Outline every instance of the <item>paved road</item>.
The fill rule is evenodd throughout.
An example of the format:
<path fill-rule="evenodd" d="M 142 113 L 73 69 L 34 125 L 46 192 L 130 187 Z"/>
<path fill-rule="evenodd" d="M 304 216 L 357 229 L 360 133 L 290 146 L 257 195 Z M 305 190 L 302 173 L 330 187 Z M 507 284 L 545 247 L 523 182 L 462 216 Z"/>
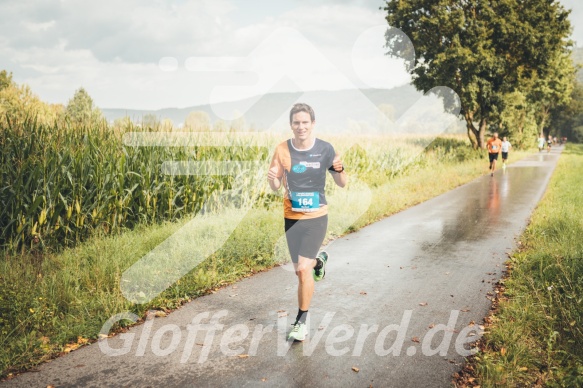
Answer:
<path fill-rule="evenodd" d="M 86 386 L 177 386 L 247 387 L 264 386 L 300 387 L 307 386 L 338 387 L 450 387 L 452 373 L 460 369 L 463 361 L 464 343 L 478 327 L 490 307 L 489 294 L 502 273 L 507 254 L 517 246 L 514 239 L 523 230 L 534 207 L 541 198 L 559 155 L 559 149 L 531 156 L 497 172 L 494 177 L 486 176 L 333 242 L 328 249 L 331 255 L 326 279 L 318 284 L 310 313 L 310 338 L 303 343 L 288 344 L 284 339 L 296 312 L 296 275 L 282 267 L 249 278 L 209 296 L 201 297 L 166 317 L 154 318 L 124 334 L 99 342 L 126 355 L 113 356 L 105 354 L 98 343 L 82 348 L 3 384 L 7 387 Z"/>

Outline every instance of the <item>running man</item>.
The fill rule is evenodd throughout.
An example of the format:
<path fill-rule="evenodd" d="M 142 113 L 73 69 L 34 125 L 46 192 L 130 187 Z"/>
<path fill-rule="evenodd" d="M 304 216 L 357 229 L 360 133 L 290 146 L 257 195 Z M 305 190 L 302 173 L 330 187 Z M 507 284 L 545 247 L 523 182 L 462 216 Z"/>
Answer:
<path fill-rule="evenodd" d="M 342 161 L 330 143 L 317 139 L 313 133 L 315 122 L 314 110 L 307 104 L 295 104 L 290 111 L 290 123 L 293 137 L 277 146 L 268 172 L 268 180 L 272 190 L 277 191 L 284 186 L 284 226 L 288 247 L 298 279 L 298 314 L 287 340 L 303 341 L 307 335 L 306 320 L 308 311 L 314 291 L 314 281 L 320 281 L 324 276 L 328 254 L 324 252 L 318 253 L 326 234 L 328 219 L 325 193 L 326 171 L 330 172 L 336 184 L 342 188 L 347 184 L 347 178 Z"/>
<path fill-rule="evenodd" d="M 550 152 L 553 141 L 552 136 L 549 134 L 547 142 L 547 150 L 548 154 Z"/>
<path fill-rule="evenodd" d="M 541 132 L 541 134 L 538 139 L 538 144 L 539 152 L 542 152 L 544 148 L 545 144 L 545 139 L 543 134 Z"/>
<path fill-rule="evenodd" d="M 504 139 L 503 140 L 501 146 L 502 159 L 503 163 L 503 168 L 506 168 L 506 162 L 508 158 L 509 151 L 512 147 L 506 136 L 502 138 Z"/>
<path fill-rule="evenodd" d="M 487 150 L 488 148 L 490 166 L 489 168 L 491 172 L 491 176 L 493 177 L 496 166 L 496 162 L 501 151 L 502 142 L 499 138 L 498 132 L 494 132 L 493 136 L 487 143 Z"/>

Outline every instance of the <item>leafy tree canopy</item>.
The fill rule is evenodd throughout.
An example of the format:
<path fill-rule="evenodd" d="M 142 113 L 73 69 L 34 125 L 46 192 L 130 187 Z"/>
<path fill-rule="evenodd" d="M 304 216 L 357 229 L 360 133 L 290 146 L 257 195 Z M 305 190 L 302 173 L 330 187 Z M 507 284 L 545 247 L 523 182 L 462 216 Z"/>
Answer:
<path fill-rule="evenodd" d="M 413 79 L 413 85 L 419 90 L 426 92 L 437 86 L 449 86 L 459 95 L 461 102 L 461 114 L 466 121 L 468 135 L 476 147 L 485 147 L 484 137 L 489 122 L 499 118 L 506 106 L 506 96 L 519 88 L 522 80 L 537 77 L 539 69 L 547 69 L 568 44 L 566 39 L 570 32 L 569 13 L 555 0 L 387 0 L 385 8 L 389 25 L 398 28 L 406 34 L 408 39 L 389 30 L 387 34 L 388 54 L 407 58 L 411 50 L 409 38 L 417 56 L 408 63 Z"/>
<path fill-rule="evenodd" d="M 65 113 L 74 123 L 88 123 L 99 120 L 103 117 L 101 111 L 96 107 L 95 107 L 92 99 L 84 88 L 79 88 L 75 93 L 66 106 Z"/>

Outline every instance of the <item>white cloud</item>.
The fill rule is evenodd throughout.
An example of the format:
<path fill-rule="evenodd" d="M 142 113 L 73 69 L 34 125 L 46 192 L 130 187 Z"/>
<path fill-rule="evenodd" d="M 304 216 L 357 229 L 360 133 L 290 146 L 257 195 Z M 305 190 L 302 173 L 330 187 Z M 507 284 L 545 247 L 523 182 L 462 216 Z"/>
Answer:
<path fill-rule="evenodd" d="M 57 2 L 59 1 L 44 1 L 42 5 L 30 1 L 14 4 L 15 2 L 1 2 L 0 13 L 6 21 L 0 25 L 0 33 L 7 37 L 12 46 L 21 49 L 36 47 L 51 47 L 63 39 L 69 49 L 87 49 L 92 51 L 99 60 L 106 62 L 117 58 L 130 62 L 151 62 L 164 55 L 179 55 L 187 49 L 192 54 L 213 36 L 222 34 L 228 26 L 216 24 L 216 19 L 228 14 L 234 7 L 225 0 L 200 0 L 184 2 L 151 2 L 145 3 L 138 0 L 89 2 L 83 1 Z M 46 33 L 34 33 L 42 30 Z"/>
<path fill-rule="evenodd" d="M 383 38 L 385 28 L 382 12 L 375 9 L 365 9 L 351 5 L 324 5 L 317 7 L 302 6 L 290 11 L 285 12 L 277 18 L 267 18 L 261 22 L 235 30 L 230 41 L 222 41 L 215 44 L 246 48 L 250 57 L 246 58 L 246 69 L 258 73 L 258 84 L 238 87 L 220 87 L 214 91 L 212 100 L 232 100 L 278 90 L 271 88 L 283 72 L 292 77 L 295 85 L 302 91 L 323 89 L 330 90 L 360 87 L 393 87 L 409 82 L 411 77 L 405 72 L 402 63 L 390 59 L 384 55 Z M 366 70 L 380 71 L 378 75 L 367 74 L 366 80 L 362 79 L 363 72 L 355 72 L 352 58 L 354 44 L 374 37 L 374 44 L 367 47 L 367 64 L 374 64 Z M 215 68 L 220 67 L 220 62 L 208 67 Z"/>
<path fill-rule="evenodd" d="M 41 2 L 30 0 L 0 2 L 0 68 L 13 71 L 16 82 L 27 83 L 46 101 L 66 103 L 76 89 L 82 86 L 86 88 L 99 106 L 153 109 L 174 106 L 179 107 L 208 103 L 211 98 L 230 100 L 271 91 L 283 91 L 294 87 L 304 90 L 349 88 L 354 87 L 390 87 L 405 83 L 410 80 L 400 63 L 383 56 L 383 39 L 377 31 L 370 35 L 372 27 L 385 25 L 384 12 L 378 9 L 384 2 L 375 0 L 322 0 L 311 2 L 296 0 L 281 2 L 230 0 L 185 0 L 142 2 L 138 0 L 89 2 L 70 0 L 52 0 Z M 186 71 L 185 60 L 194 56 L 247 58 L 252 52 L 253 63 L 231 72 Z M 583 45 L 583 3 L 579 0 L 560 0 L 568 8 L 572 8 L 571 20 L 574 27 L 574 38 Z M 281 26 L 297 30 L 307 42 L 281 40 L 259 50 L 260 45 Z M 287 67 L 294 76 L 293 82 L 274 84 L 279 73 Z M 240 88 L 220 88 L 238 84 Z M 223 58 L 223 67 L 231 63 Z"/>
<path fill-rule="evenodd" d="M 55 26 L 56 23 L 55 20 L 50 20 L 52 21 L 38 23 L 27 21 L 22 22 L 22 25 L 30 31 L 33 32 L 37 32 L 46 31 Z"/>
<path fill-rule="evenodd" d="M 0 67 L 13 71 L 15 80 L 27 83 L 46 101 L 66 103 L 76 89 L 84 86 L 100 107 L 156 108 L 207 103 L 215 85 L 252 84 L 263 78 L 268 80 L 275 74 L 272 70 L 290 65 L 284 61 L 287 46 L 283 43 L 275 50 L 261 52 L 256 68 L 263 76 L 241 73 L 224 74 L 186 71 L 183 61 L 192 56 L 225 56 L 246 57 L 277 28 L 287 26 L 298 30 L 323 57 L 306 58 L 296 63 L 294 69 L 302 89 L 336 89 L 364 85 L 353 70 L 350 58 L 352 46 L 362 32 L 375 25 L 384 23 L 382 11 L 376 6 L 364 6 L 358 1 L 346 1 L 341 4 L 322 1 L 322 5 L 305 6 L 303 2 L 289 3 L 281 13 L 260 16 L 260 12 L 250 8 L 254 4 L 223 0 L 202 0 L 146 3 L 135 0 L 120 2 L 105 0 L 101 2 L 47 1 L 40 5 L 30 0 L 0 4 L 0 13 L 8 22 L 0 25 Z M 258 19 L 257 23 L 247 24 L 238 18 L 242 7 Z M 243 88 L 241 96 L 266 90 L 269 81 L 254 88 Z M 173 65 L 160 68 L 159 63 L 164 57 L 163 63 Z M 379 47 L 379 61 L 383 52 Z M 290 4 L 300 4 L 292 9 Z M 223 96 L 224 100 L 235 96 Z"/>

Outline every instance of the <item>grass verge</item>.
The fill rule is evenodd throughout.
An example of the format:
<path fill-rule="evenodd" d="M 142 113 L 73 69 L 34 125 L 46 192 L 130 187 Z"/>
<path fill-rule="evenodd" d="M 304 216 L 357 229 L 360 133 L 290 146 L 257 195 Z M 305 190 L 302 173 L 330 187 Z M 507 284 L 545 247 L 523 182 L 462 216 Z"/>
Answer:
<path fill-rule="evenodd" d="M 240 220 L 235 212 L 226 211 L 217 217 L 196 216 L 195 229 L 208 227 L 216 235 L 237 224 L 225 244 L 152 301 L 140 305 L 129 302 L 120 291 L 123 272 L 165 240 L 189 225 L 190 219 L 147 227 L 139 225 L 134 229 L 114 236 L 94 236 L 75 248 L 67 249 L 60 253 L 41 256 L 32 254 L 13 256 L 6 254 L 0 260 L 0 378 L 29 369 L 42 362 L 96 340 L 103 323 L 117 312 L 131 311 L 142 317 L 149 310 L 171 310 L 192 299 L 257 272 L 265 270 L 287 260 L 283 230 L 281 204 L 270 209 L 253 208 Z M 330 190 L 330 208 L 329 239 L 354 231 L 373 222 L 448 191 L 487 172 L 487 160 L 472 158 L 461 163 L 454 155 L 450 161 L 428 157 L 424 163 L 417 163 L 406 174 L 397 176 L 385 183 L 364 184 L 355 177 L 347 190 Z M 202 235 L 181 241 L 180 251 L 199 250 L 213 241 L 213 236 Z M 512 154 L 512 160 L 517 160 L 529 153 L 517 151 Z M 371 202 L 362 201 L 363 195 Z M 347 202 L 358 206 L 346 206 Z"/>
<path fill-rule="evenodd" d="M 520 239 L 521 249 L 514 253 L 508 263 L 509 273 L 499 286 L 502 295 L 497 308 L 487 320 L 486 334 L 482 340 L 480 353 L 470 359 L 457 386 L 505 387 L 510 386 L 544 386 L 583 387 L 583 286 L 583 145 L 569 144 L 562 154 L 544 197 L 536 209 L 529 225 Z"/>

